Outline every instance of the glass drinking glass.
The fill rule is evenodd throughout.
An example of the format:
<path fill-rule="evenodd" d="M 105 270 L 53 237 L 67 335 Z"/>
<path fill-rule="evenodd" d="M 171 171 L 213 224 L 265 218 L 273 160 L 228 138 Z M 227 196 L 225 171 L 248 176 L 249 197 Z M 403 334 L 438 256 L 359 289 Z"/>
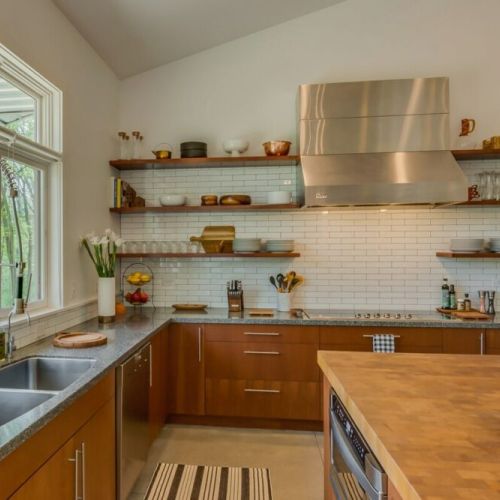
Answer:
<path fill-rule="evenodd" d="M 128 241 L 127 244 L 127 249 L 128 253 L 138 253 L 138 246 L 136 241 Z"/>

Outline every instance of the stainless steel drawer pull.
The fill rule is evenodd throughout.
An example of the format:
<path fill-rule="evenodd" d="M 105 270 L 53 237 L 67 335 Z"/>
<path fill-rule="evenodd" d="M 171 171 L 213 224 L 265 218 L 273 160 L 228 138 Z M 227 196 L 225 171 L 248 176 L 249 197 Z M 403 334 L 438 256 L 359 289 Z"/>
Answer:
<path fill-rule="evenodd" d="M 399 335 L 385 334 L 381 334 L 379 335 L 384 335 L 393 336 L 395 338 L 400 338 L 400 336 Z M 364 338 L 372 338 L 376 335 L 371 335 L 365 334 L 367 335 L 363 335 Z"/>
<path fill-rule="evenodd" d="M 244 335 L 257 336 L 280 336 L 280 333 L 276 332 L 244 332 Z"/>
<path fill-rule="evenodd" d="M 244 392 L 257 393 L 280 393 L 281 391 L 277 389 L 256 389 L 246 388 L 245 387 Z"/>
<path fill-rule="evenodd" d="M 243 351 L 244 354 L 261 355 L 280 355 L 280 352 L 276 351 L 258 351 L 247 350 Z"/>

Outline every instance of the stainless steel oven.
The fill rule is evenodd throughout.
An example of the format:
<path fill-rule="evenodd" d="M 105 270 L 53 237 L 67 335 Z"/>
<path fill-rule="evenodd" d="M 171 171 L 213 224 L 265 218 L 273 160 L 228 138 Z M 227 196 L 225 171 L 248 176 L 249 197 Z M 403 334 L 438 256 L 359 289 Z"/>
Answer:
<path fill-rule="evenodd" d="M 337 500 L 387 500 L 387 476 L 378 462 L 336 394 L 331 390 L 329 406 L 330 424 L 330 482 L 336 496 Z"/>

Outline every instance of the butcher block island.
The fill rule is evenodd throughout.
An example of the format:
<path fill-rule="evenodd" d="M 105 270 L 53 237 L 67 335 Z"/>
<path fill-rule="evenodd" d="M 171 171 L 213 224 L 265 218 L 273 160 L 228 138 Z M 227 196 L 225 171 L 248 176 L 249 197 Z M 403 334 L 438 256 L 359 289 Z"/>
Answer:
<path fill-rule="evenodd" d="M 318 362 L 324 375 L 325 482 L 325 499 L 335 499 L 331 483 L 330 429 L 336 426 L 330 425 L 332 401 L 345 412 L 387 476 L 388 499 L 491 499 L 500 497 L 500 356 L 480 356 L 466 355 L 345 352 L 318 351 Z"/>

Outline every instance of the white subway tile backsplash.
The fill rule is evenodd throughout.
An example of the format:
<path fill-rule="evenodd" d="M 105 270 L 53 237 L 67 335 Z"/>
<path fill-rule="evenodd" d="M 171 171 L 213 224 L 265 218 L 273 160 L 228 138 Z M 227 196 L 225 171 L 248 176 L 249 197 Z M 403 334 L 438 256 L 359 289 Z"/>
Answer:
<path fill-rule="evenodd" d="M 358 209 L 299 210 L 282 212 L 147 214 L 121 216 L 121 235 L 128 240 L 153 240 L 186 241 L 193 235 L 199 235 L 205 225 L 234 225 L 239 237 L 260 237 L 264 239 L 294 239 L 301 258 L 268 260 L 233 259 L 147 260 L 154 270 L 154 304 L 162 306 L 178 302 L 203 302 L 215 307 L 226 307 L 225 282 L 232 279 L 242 279 L 245 291 L 246 306 L 273 307 L 276 301 L 276 293 L 268 279 L 269 275 L 293 269 L 305 276 L 306 283 L 294 296 L 295 305 L 312 308 L 367 308 L 432 310 L 439 303 L 441 279 L 446 276 L 455 284 L 459 295 L 468 292 L 475 301 L 478 289 L 500 289 L 500 262 L 486 259 L 440 259 L 435 256 L 436 251 L 448 248 L 450 237 L 500 237 L 500 207 L 469 207 L 423 208 Z M 184 169 L 122 172 L 122 176 L 146 199 L 148 205 L 157 205 L 159 196 L 164 193 L 187 194 L 189 204 L 199 204 L 201 194 L 243 193 L 251 195 L 254 203 L 266 202 L 266 193 L 275 190 L 289 190 L 295 193 L 297 184 L 295 167 L 243 168 L 212 168 Z M 473 183 L 480 171 L 500 169 L 500 161 L 463 162 L 462 167 Z"/>

